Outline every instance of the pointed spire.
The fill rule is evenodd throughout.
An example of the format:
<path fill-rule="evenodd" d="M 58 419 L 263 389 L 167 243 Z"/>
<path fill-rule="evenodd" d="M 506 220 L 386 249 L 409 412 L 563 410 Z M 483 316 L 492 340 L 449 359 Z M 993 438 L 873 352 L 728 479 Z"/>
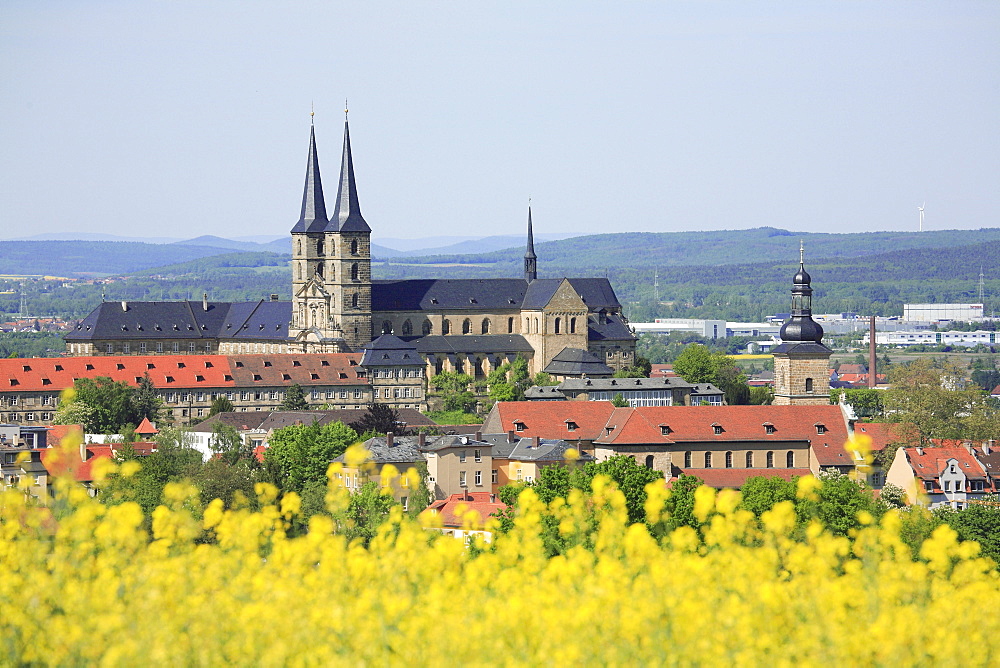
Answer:
<path fill-rule="evenodd" d="M 352 157 L 348 122 L 346 118 L 347 110 L 345 101 L 345 121 L 344 140 L 341 171 L 338 194 L 335 203 L 336 207 L 327 227 L 327 231 L 358 232 L 371 232 L 370 228 L 362 216 L 357 192 Z"/>
<path fill-rule="evenodd" d="M 292 229 L 292 233 L 320 231 L 325 227 L 327 220 L 327 215 L 321 180 L 317 149 L 316 148 L 314 126 L 311 119 L 309 148 L 305 181 L 300 219 Z"/>
<path fill-rule="evenodd" d="M 527 240 L 526 251 L 524 257 L 524 272 L 525 280 L 529 282 L 533 281 L 537 279 L 537 257 L 534 250 L 533 240 L 532 217 L 529 198 Z"/>

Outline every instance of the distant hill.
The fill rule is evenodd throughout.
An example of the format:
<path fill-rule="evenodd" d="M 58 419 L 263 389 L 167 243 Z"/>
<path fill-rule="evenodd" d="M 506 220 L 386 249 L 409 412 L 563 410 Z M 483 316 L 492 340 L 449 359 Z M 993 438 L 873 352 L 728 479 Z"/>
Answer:
<path fill-rule="evenodd" d="M 804 243 L 807 258 L 861 257 L 893 250 L 947 248 L 1000 240 L 1000 228 L 917 232 L 883 232 L 834 234 L 797 232 L 765 227 L 748 230 L 654 233 L 622 233 L 584 236 L 535 244 L 540 266 L 579 274 L 579 268 L 652 267 L 718 265 L 790 260 L 798 257 L 799 241 Z M 394 264 L 434 264 L 495 265 L 508 272 L 521 263 L 523 250 L 516 248 L 482 253 L 410 256 L 392 259 Z"/>
<path fill-rule="evenodd" d="M 237 241 L 212 235 L 204 235 L 199 237 L 187 240 L 175 242 L 176 245 L 188 245 L 219 248 L 221 249 L 247 251 L 257 251 L 261 250 L 264 244 L 247 241 Z"/>
<path fill-rule="evenodd" d="M 9 240 L 28 241 L 125 241 L 147 243 L 173 243 L 180 240 L 176 237 L 154 237 L 122 236 L 109 234 L 80 232 L 71 232 L 69 233 L 45 233 L 24 237 L 17 237 Z M 0 241 L 8 241 L 4 239 Z"/>
<path fill-rule="evenodd" d="M 71 277 L 81 275 L 118 275 L 219 254 L 232 251 L 213 247 L 177 244 L 157 244 L 133 242 L 89 241 L 2 241 L 0 245 L 0 274 L 39 274 Z"/>

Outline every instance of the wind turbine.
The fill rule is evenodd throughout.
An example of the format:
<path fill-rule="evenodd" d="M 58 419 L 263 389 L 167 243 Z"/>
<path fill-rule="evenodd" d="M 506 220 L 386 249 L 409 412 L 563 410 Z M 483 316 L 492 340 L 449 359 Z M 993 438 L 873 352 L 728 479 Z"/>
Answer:
<path fill-rule="evenodd" d="M 918 207 L 919 217 L 919 230 L 921 233 L 923 229 L 924 219 L 925 202 L 920 206 Z"/>

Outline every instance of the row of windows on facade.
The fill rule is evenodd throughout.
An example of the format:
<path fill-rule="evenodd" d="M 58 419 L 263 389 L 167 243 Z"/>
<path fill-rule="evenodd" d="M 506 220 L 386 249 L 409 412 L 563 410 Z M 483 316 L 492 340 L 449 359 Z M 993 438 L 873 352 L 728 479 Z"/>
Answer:
<path fill-rule="evenodd" d="M 213 400 L 223 396 L 230 401 L 240 400 L 245 401 L 262 401 L 266 400 L 277 401 L 285 400 L 285 393 L 281 391 L 257 392 L 245 391 L 239 392 L 231 391 L 214 393 L 200 392 L 186 392 L 168 393 L 161 395 L 166 403 L 185 403 L 193 401 L 202 402 Z M 365 392 L 361 389 L 347 390 L 329 390 L 311 389 L 311 399 L 334 399 L 363 398 Z"/>
<path fill-rule="evenodd" d="M 34 412 L 27 412 L 22 414 L 13 412 L 6 415 L 6 420 L 11 423 L 18 424 L 23 421 L 28 422 L 38 421 L 47 422 L 53 418 L 53 414 L 50 412 L 42 412 L 38 413 Z M 0 414 L 0 419 L 3 419 L 3 414 Z"/>
<path fill-rule="evenodd" d="M 354 256 L 359 255 L 360 246 L 358 240 L 352 239 L 349 244 L 349 253 Z M 316 256 L 324 256 L 325 246 L 324 240 L 320 239 L 315 241 L 315 246 Z M 304 242 L 301 238 L 297 240 L 297 255 L 304 255 Z M 331 239 L 330 244 L 330 248 L 331 254 L 336 255 L 336 242 Z"/>
<path fill-rule="evenodd" d="M 465 318 L 461 325 L 461 335 L 475 334 L 487 335 L 493 332 L 493 325 L 490 318 L 484 318 L 476 325 L 471 318 Z M 414 332 L 414 327 L 411 320 L 405 319 L 397 332 L 391 320 L 383 320 L 381 328 L 381 334 L 397 334 L 403 336 L 412 336 Z M 553 334 L 559 334 L 566 333 L 573 334 L 577 333 L 577 317 L 568 318 L 568 325 L 564 325 L 562 317 L 556 317 L 553 322 Z M 523 334 L 539 334 L 539 318 L 525 318 Z M 434 334 L 434 328 L 430 320 L 425 319 L 421 325 L 421 335 L 426 336 Z M 449 335 L 453 333 L 452 322 L 448 319 L 443 319 L 441 335 Z M 515 317 L 507 317 L 507 334 L 515 333 Z"/>
<path fill-rule="evenodd" d="M 351 281 L 360 282 L 360 266 L 355 262 L 350 269 L 350 277 Z M 318 262 L 315 266 L 315 274 L 321 278 L 325 278 L 324 262 Z M 303 265 L 299 264 L 297 274 L 299 280 L 305 280 L 305 270 Z M 333 281 L 336 280 L 336 272 L 335 265 L 331 262 L 329 280 Z M 354 305 L 356 308 L 356 301 Z"/>
<path fill-rule="evenodd" d="M 713 452 L 709 451 L 703 453 L 703 468 L 713 468 Z M 794 451 L 787 451 L 785 459 L 785 468 L 795 468 L 795 455 Z M 765 457 L 765 468 L 775 468 L 775 453 L 772 451 L 768 451 Z M 724 468 L 734 468 L 734 456 L 733 452 L 726 452 L 724 455 Z M 747 452 L 745 456 L 745 468 L 755 468 L 754 452 Z M 684 453 L 684 468 L 693 468 L 693 453 L 689 451 Z M 651 455 L 647 459 L 648 463 L 652 464 Z"/>
<path fill-rule="evenodd" d="M 174 342 L 166 344 L 163 342 L 156 342 L 151 344 L 146 342 L 141 342 L 136 345 L 136 351 L 141 354 L 145 354 L 152 351 L 158 353 L 162 353 L 166 351 L 177 353 L 182 352 L 182 345 L 178 342 Z M 131 354 L 133 345 L 129 342 L 122 342 L 117 350 L 124 354 Z M 187 353 L 198 353 L 198 344 L 194 342 L 190 342 L 185 347 Z M 105 351 L 108 355 L 116 352 L 115 344 L 108 342 L 105 346 Z M 202 348 L 205 353 L 212 353 L 212 342 L 207 342 L 203 344 Z"/>
<path fill-rule="evenodd" d="M 377 388 L 373 388 L 373 398 L 376 399 L 382 398 L 386 399 L 393 398 L 420 398 L 421 394 L 421 388 L 408 386 L 400 388 L 385 388 L 381 389 Z"/>
<path fill-rule="evenodd" d="M 10 406 L 16 406 L 20 404 L 31 405 L 37 402 L 40 406 L 56 406 L 57 404 L 56 397 L 52 395 L 44 395 L 37 397 L 20 397 L 17 395 L 8 395 L 5 399 L 5 403 Z"/>
<path fill-rule="evenodd" d="M 968 489 L 965 488 L 959 480 L 952 481 L 950 480 L 944 480 L 941 482 L 944 493 L 953 492 L 960 493 L 969 491 L 974 492 L 983 492 L 985 489 L 985 482 L 981 480 L 974 480 L 968 481 Z M 924 480 L 925 491 L 934 492 L 934 480 Z"/>
<path fill-rule="evenodd" d="M 372 377 L 377 379 L 408 378 L 422 378 L 424 373 L 423 367 L 414 369 L 394 368 L 376 368 L 373 373 Z"/>

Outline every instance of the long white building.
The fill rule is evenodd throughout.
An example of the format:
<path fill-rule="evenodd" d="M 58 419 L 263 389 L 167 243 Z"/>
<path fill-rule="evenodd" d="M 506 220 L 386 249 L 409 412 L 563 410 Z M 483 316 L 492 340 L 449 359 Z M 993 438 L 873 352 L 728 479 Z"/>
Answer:
<path fill-rule="evenodd" d="M 972 347 L 980 344 L 991 345 L 997 343 L 997 332 L 979 330 L 971 332 L 955 331 L 937 332 L 920 330 L 922 331 L 908 331 L 876 332 L 876 344 L 900 347 L 920 345 L 942 345 Z M 867 332 L 864 337 L 864 344 L 868 343 L 870 339 Z"/>
<path fill-rule="evenodd" d="M 984 306 L 981 302 L 971 304 L 904 304 L 903 321 L 932 322 L 950 320 L 967 322 L 982 321 L 984 317 Z"/>

